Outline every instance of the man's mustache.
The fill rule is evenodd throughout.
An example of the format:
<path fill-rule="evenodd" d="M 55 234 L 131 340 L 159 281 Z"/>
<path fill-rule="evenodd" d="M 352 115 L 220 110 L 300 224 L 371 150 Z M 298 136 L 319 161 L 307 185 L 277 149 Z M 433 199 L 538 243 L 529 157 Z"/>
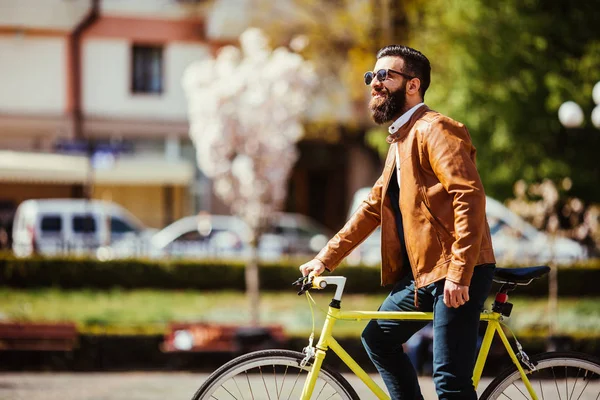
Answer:
<path fill-rule="evenodd" d="M 375 97 L 377 95 L 382 95 L 386 96 L 386 97 L 390 95 L 390 91 L 385 88 L 381 88 L 379 89 L 375 89 L 371 90 L 371 97 Z"/>
<path fill-rule="evenodd" d="M 387 88 L 374 88 L 371 93 L 372 97 L 379 94 L 389 95 L 389 90 L 388 92 Z"/>

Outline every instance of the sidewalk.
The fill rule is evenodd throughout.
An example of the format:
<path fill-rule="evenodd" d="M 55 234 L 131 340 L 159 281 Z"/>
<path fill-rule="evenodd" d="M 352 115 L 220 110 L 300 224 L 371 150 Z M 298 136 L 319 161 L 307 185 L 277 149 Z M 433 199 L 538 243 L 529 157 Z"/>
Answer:
<path fill-rule="evenodd" d="M 0 374 L 0 400 L 165 400 L 190 400 L 198 388 L 209 374 L 203 374 L 180 372 L 175 373 L 149 372 L 126 372 L 124 373 L 6 373 Z M 373 397 L 357 377 L 345 375 L 357 391 L 361 399 L 369 400 Z M 421 383 L 425 400 L 436 400 L 436 396 L 431 379 L 424 378 Z M 378 376 L 373 376 L 377 382 L 382 383 Z"/>

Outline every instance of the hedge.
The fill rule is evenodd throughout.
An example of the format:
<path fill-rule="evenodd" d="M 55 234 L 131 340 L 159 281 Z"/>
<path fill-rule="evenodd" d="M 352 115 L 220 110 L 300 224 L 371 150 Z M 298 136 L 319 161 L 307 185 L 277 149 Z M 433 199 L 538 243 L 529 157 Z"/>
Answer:
<path fill-rule="evenodd" d="M 146 289 L 244 290 L 244 264 L 240 262 L 231 262 L 210 260 L 196 261 L 169 261 L 123 260 L 104 262 L 92 259 L 64 258 L 43 258 L 39 257 L 19 259 L 7 254 L 0 254 L 0 285 L 5 287 L 26 288 L 54 287 L 68 289 L 94 289 L 101 290 L 119 287 L 125 289 Z M 581 265 L 558 268 L 559 296 L 600 296 L 600 260 L 593 260 Z M 298 262 L 287 261 L 274 264 L 261 265 L 260 270 L 261 289 L 274 291 L 283 290 L 292 290 L 290 284 L 299 277 Z M 345 291 L 353 293 L 365 293 L 384 292 L 390 289 L 380 287 L 380 272 L 378 268 L 344 266 L 336 270 L 335 274 L 345 275 L 348 279 Z M 517 288 L 516 293 L 522 295 L 540 296 L 548 294 L 548 277 L 535 280 L 530 286 Z"/>

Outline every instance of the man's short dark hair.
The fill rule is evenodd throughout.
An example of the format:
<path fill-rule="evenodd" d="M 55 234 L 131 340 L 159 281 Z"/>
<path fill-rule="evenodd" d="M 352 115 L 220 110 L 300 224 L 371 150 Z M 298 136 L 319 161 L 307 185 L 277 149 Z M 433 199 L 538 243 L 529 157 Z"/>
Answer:
<path fill-rule="evenodd" d="M 379 50 L 377 54 L 377 59 L 390 56 L 395 57 L 401 57 L 404 61 L 404 67 L 402 72 L 420 79 L 420 89 L 419 91 L 423 99 L 430 84 L 431 65 L 428 59 L 419 51 L 409 47 L 401 45 L 388 45 Z"/>

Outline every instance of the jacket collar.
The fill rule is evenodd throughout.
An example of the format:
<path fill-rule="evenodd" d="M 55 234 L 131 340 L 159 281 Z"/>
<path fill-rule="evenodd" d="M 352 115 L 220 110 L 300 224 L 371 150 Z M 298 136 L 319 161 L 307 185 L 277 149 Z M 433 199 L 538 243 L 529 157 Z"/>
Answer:
<path fill-rule="evenodd" d="M 389 134 L 386 139 L 389 144 L 397 142 L 404 134 L 408 133 L 418 119 L 428 111 L 430 110 L 425 104 L 421 103 L 418 107 L 416 106 L 403 115 L 397 120 L 394 123 L 390 128 L 390 132 L 394 127 L 398 127 L 394 132 Z M 403 121 L 403 117 L 412 111 L 412 114 L 408 120 L 409 121 Z"/>
<path fill-rule="evenodd" d="M 388 129 L 389 134 L 393 134 L 400 128 L 409 121 L 411 117 L 414 113 L 419 108 L 425 104 L 422 102 L 414 106 L 403 114 L 397 119 L 392 123 Z"/>

